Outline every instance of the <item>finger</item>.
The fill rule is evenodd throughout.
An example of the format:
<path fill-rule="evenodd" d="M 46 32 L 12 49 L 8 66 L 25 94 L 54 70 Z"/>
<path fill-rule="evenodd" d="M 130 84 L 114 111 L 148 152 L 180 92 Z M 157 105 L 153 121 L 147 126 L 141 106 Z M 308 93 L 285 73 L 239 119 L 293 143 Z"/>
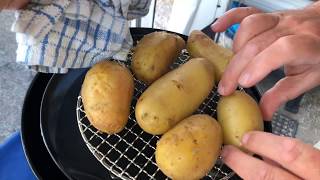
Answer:
<path fill-rule="evenodd" d="M 244 45 L 250 40 L 254 37 L 264 32 L 273 28 L 277 25 L 279 21 L 279 17 L 273 14 L 259 13 L 260 14 L 256 14 L 250 15 L 243 19 L 240 25 L 240 27 L 236 34 L 233 45 L 233 48 L 234 52 L 238 52 L 241 48 Z"/>
<path fill-rule="evenodd" d="M 267 179 L 288 180 L 288 179 L 293 180 L 298 179 L 297 177 L 291 174 L 290 174 L 284 170 L 277 167 L 272 166 L 260 160 L 246 154 L 242 152 L 234 147 L 230 146 L 225 146 L 222 153 L 223 161 L 241 177 L 241 178 L 251 180 L 261 179 L 262 180 Z"/>
<path fill-rule="evenodd" d="M 315 64 L 319 62 L 319 58 L 320 52 L 319 53 L 320 45 L 320 39 L 313 36 L 307 35 L 290 35 L 281 38 L 276 41 L 264 50 L 257 55 L 246 67 L 241 74 L 239 80 L 239 84 L 245 87 L 250 87 L 254 85 L 260 81 L 272 71 L 281 67 L 284 65 L 291 65 L 291 66 L 307 64 Z"/>
<path fill-rule="evenodd" d="M 211 27 L 214 32 L 220 32 L 224 31 L 229 27 L 234 24 L 239 23 L 246 17 L 252 14 L 255 14 L 261 12 L 261 11 L 255 8 L 251 7 L 242 7 L 238 8 L 235 8 L 228 11 L 214 23 Z"/>
<path fill-rule="evenodd" d="M 267 133 L 255 131 L 256 132 L 250 132 L 244 135 L 242 139 L 242 146 L 251 151 L 261 155 L 269 158 L 279 163 L 283 167 L 301 177 L 305 179 L 320 179 L 320 151 L 315 149 L 310 145 L 304 144 L 296 139 L 285 137 L 277 136 L 270 133 Z"/>
<path fill-rule="evenodd" d="M 271 120 L 274 112 L 284 103 L 297 97 L 303 93 L 319 85 L 320 75 L 319 71 L 320 69 L 319 65 L 318 65 L 301 74 L 293 76 L 288 76 L 282 79 L 276 83 L 273 87 L 263 94 L 260 101 L 260 108 L 262 112 L 263 116 L 265 120 Z"/>
<path fill-rule="evenodd" d="M 221 95 L 230 95 L 236 88 L 238 84 L 238 80 L 241 73 L 250 61 L 258 54 L 262 51 L 269 46 L 280 37 L 285 35 L 288 33 L 285 31 L 277 29 L 279 28 L 274 28 L 264 33 L 263 33 L 249 41 L 238 53 L 236 53 L 225 70 L 222 77 L 220 81 L 218 90 Z"/>

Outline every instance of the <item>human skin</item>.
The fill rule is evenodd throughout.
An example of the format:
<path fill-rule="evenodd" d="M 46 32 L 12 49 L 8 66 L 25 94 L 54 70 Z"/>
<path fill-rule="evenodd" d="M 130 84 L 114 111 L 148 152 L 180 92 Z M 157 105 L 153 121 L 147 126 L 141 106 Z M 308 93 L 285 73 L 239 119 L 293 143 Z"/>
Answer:
<path fill-rule="evenodd" d="M 265 13 L 253 8 L 240 8 L 234 9 L 228 12 L 223 16 L 212 26 L 212 31 L 219 32 L 225 31 L 231 24 L 240 23 L 240 27 L 234 39 L 233 50 L 236 54 L 226 69 L 219 84 L 218 90 L 220 94 L 225 96 L 233 93 L 237 86 L 250 87 L 256 84 L 272 71 L 284 66 L 286 76 L 278 82 L 261 97 L 260 106 L 265 120 L 270 120 L 273 114 L 278 108 L 283 103 L 294 98 L 320 84 L 320 13 L 319 2 L 300 10 L 294 10 L 271 13 Z M 286 137 L 282 137 L 268 133 L 267 132 L 249 132 L 242 137 L 241 146 L 253 153 L 261 155 L 264 160 L 260 160 L 249 155 L 232 146 L 225 146 L 221 155 L 225 163 L 244 179 L 311 179 L 320 179 L 320 151 L 296 139 Z"/>
<path fill-rule="evenodd" d="M 268 161 L 260 160 L 249 155 L 232 146 L 226 146 L 224 147 L 221 155 L 225 163 L 244 179 L 255 180 L 270 180 L 275 179 L 279 180 L 310 179 L 320 179 L 320 151 L 307 144 L 305 144 L 296 139 L 278 136 L 270 133 L 260 132 L 256 131 L 254 132 L 250 132 L 243 136 L 242 141 L 242 146 L 250 151 L 260 155 Z"/>
<path fill-rule="evenodd" d="M 30 0 L 1 0 L 0 3 L 0 10 L 6 9 L 11 10 L 20 9 L 24 7 L 29 1 Z"/>
<path fill-rule="evenodd" d="M 239 8 L 230 10 L 217 21 L 212 27 L 213 31 L 220 32 L 224 31 L 233 24 L 240 23 L 240 27 L 235 37 L 233 47 L 235 55 L 226 69 L 219 84 L 218 92 L 222 95 L 228 95 L 232 93 L 238 85 L 245 87 L 250 87 L 256 84 L 260 81 L 272 71 L 284 66 L 285 77 L 279 81 L 269 90 L 263 95 L 260 102 L 260 107 L 265 120 L 271 120 L 274 112 L 284 103 L 319 85 L 320 81 L 320 5 L 318 2 L 306 8 L 299 10 L 294 10 L 271 13 L 264 13 L 254 8 Z"/>

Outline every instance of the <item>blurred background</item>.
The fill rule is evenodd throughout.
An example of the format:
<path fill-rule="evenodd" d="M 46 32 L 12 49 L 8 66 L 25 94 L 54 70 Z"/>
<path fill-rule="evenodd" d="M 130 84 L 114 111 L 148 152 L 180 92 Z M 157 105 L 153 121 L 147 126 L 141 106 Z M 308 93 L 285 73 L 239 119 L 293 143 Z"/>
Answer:
<path fill-rule="evenodd" d="M 313 2 L 309 0 L 284 0 L 280 1 L 260 0 L 245 0 L 241 1 L 219 0 L 190 0 L 186 1 L 180 0 L 153 0 L 150 7 L 149 13 L 145 17 L 130 22 L 132 27 L 149 27 L 168 30 L 187 35 L 194 29 L 202 29 L 209 25 L 226 11 L 231 8 L 242 6 L 253 6 L 261 9 L 267 12 L 270 12 L 287 9 L 297 9 L 302 8 Z M 0 20 L 2 24 L 0 27 L 0 103 L 0 144 L 7 137 L 14 132 L 19 131 L 20 123 L 21 110 L 27 89 L 35 74 L 22 65 L 15 63 L 16 46 L 15 35 L 9 30 L 14 19 L 14 12 L 4 11 L 0 13 Z M 274 133 L 286 136 L 296 137 L 310 144 L 314 144 L 320 140 L 320 88 L 316 88 L 290 103 L 282 107 L 275 116 L 273 121 Z M 283 72 L 279 70 L 272 73 L 259 84 L 258 88 L 262 93 L 269 89 L 279 79 L 283 76 Z M 218 42 L 225 47 L 230 48 L 232 44 L 232 39 L 237 30 L 238 25 L 234 25 L 219 36 Z"/>

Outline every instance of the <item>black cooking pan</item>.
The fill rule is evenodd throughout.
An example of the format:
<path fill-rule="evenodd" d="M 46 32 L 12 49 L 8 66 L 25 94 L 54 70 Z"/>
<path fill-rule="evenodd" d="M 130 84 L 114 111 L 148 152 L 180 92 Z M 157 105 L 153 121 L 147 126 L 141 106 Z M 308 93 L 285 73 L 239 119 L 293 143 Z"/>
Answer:
<path fill-rule="evenodd" d="M 71 179 L 83 179 L 87 180 L 108 179 L 110 177 L 107 171 L 91 153 L 85 144 L 80 134 L 77 124 L 77 120 L 75 111 L 77 100 L 85 74 L 88 69 L 80 69 L 76 70 L 72 70 L 67 74 L 61 75 L 57 74 L 52 76 L 44 93 L 41 106 L 41 130 L 43 138 L 47 148 L 55 162 L 62 172 Z M 144 35 L 155 31 L 155 29 L 145 28 L 135 28 L 131 30 L 134 41 L 141 39 Z M 258 100 L 260 96 L 254 87 L 246 90 L 250 94 Z M 270 123 L 266 123 L 266 131 L 271 132 Z M 181 36 L 186 40 L 187 36 Z"/>
<path fill-rule="evenodd" d="M 85 74 L 88 69 L 78 69 L 69 71 L 68 74 L 55 74 L 50 80 L 43 96 L 41 107 L 41 123 L 40 121 L 41 132 L 46 146 L 51 156 L 60 169 L 69 179 L 86 180 L 110 179 L 108 172 L 104 168 L 92 155 L 82 139 L 77 124 L 75 110 L 76 101 Z"/>
<path fill-rule="evenodd" d="M 22 111 L 21 126 L 21 135 L 23 148 L 29 164 L 35 175 L 38 179 L 44 179 L 48 180 L 53 179 L 66 180 L 66 177 L 60 170 L 56 165 L 49 154 L 45 146 L 41 136 L 40 125 L 40 107 L 43 94 L 48 82 L 52 76 L 52 74 L 48 74 L 38 73 L 35 77 L 30 85 L 25 98 Z"/>

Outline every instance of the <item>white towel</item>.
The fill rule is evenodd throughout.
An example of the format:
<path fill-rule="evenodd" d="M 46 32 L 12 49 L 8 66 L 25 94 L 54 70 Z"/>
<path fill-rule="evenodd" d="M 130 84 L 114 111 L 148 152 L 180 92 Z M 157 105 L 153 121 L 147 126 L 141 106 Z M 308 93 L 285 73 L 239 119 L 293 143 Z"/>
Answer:
<path fill-rule="evenodd" d="M 25 9 L 17 11 L 16 16 L 16 20 L 12 27 L 12 31 L 16 33 L 16 37 L 18 45 L 16 61 L 26 65 L 31 69 L 41 72 L 52 73 L 67 73 L 69 68 L 82 68 L 89 67 L 102 60 L 112 58 L 121 60 L 125 60 L 128 52 L 132 45 L 132 40 L 129 29 L 129 20 L 140 17 L 147 14 L 151 0 L 32 0 Z"/>

